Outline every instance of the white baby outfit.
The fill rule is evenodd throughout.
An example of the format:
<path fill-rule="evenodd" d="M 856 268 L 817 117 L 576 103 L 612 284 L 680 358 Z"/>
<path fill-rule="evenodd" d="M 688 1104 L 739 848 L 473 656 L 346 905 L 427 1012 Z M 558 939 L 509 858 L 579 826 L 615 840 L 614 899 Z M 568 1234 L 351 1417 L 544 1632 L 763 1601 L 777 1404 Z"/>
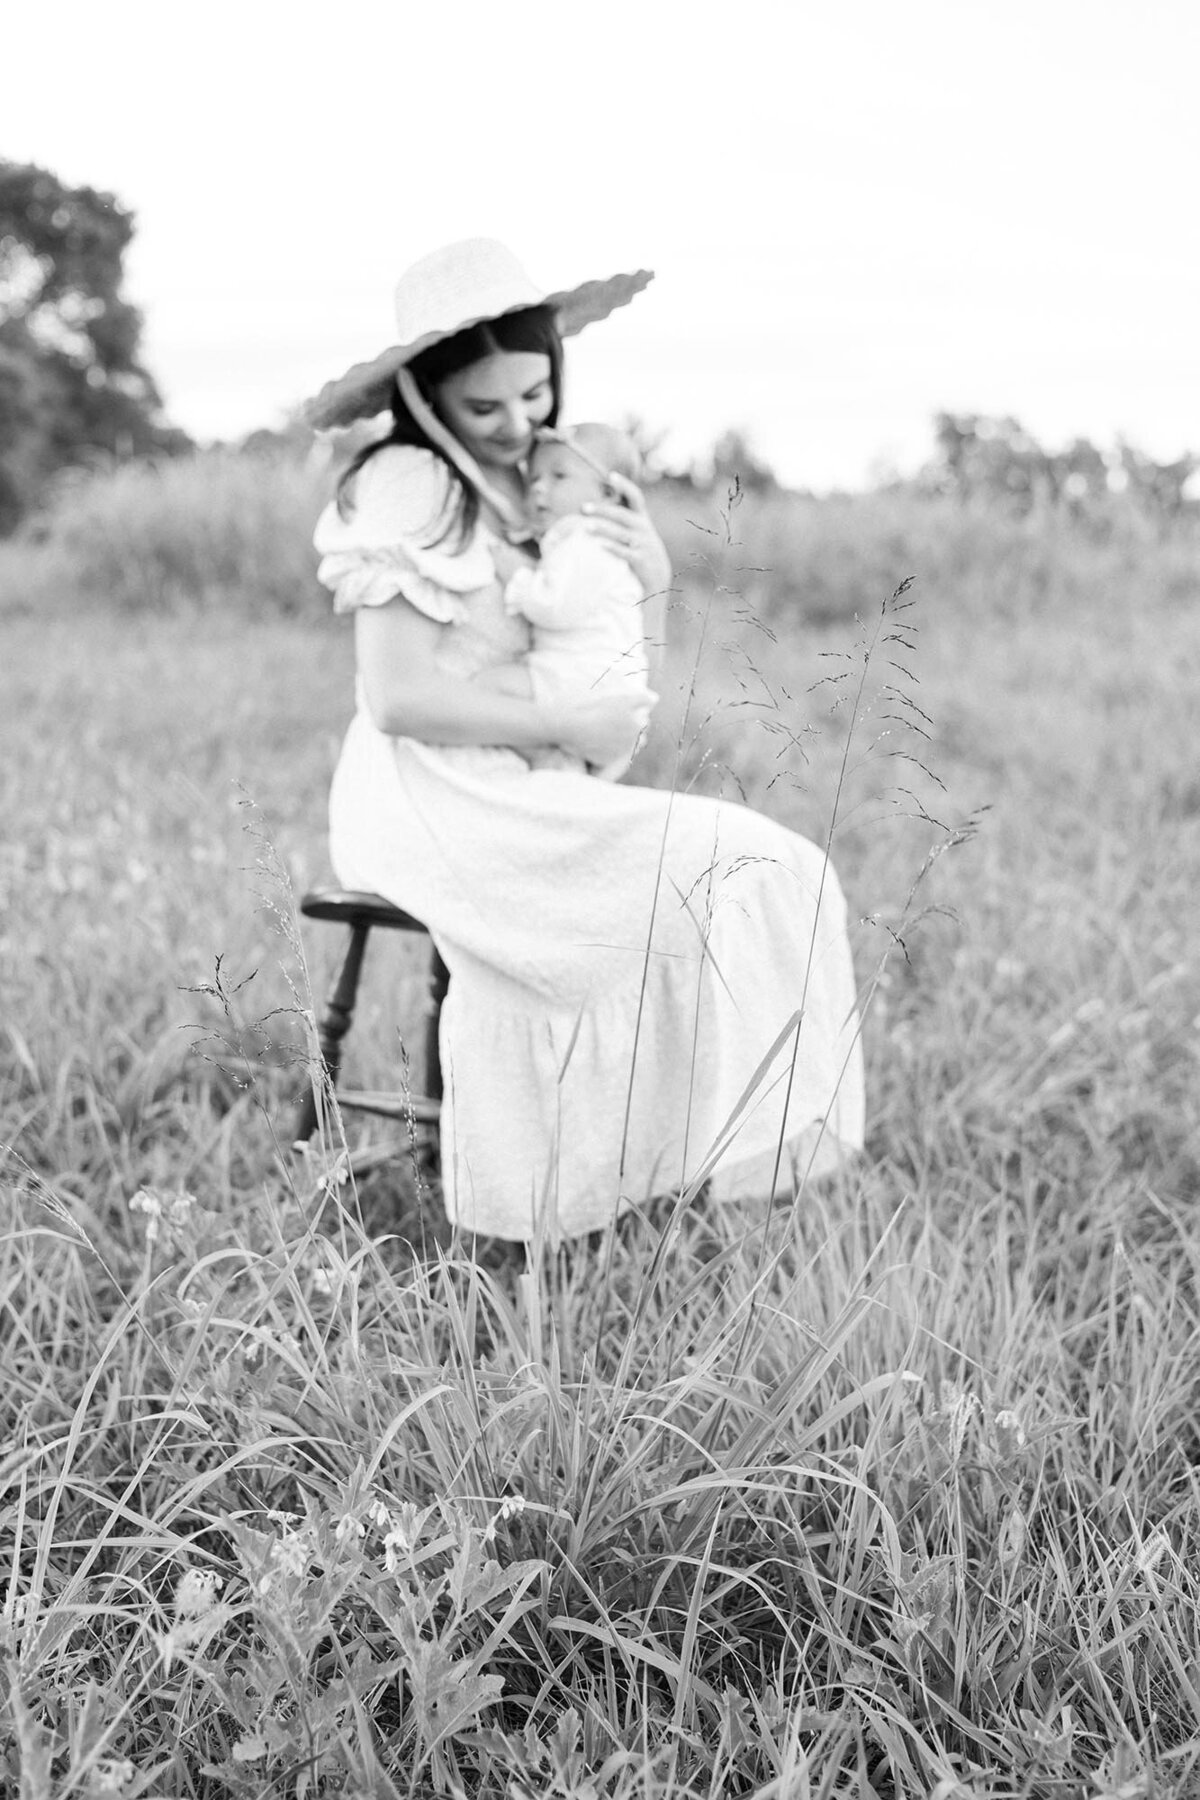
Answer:
<path fill-rule="evenodd" d="M 652 701 L 644 633 L 644 591 L 634 572 L 612 546 L 588 530 L 580 515 L 558 519 L 541 538 L 539 564 L 519 568 L 508 580 L 505 603 L 533 626 L 533 643 L 526 659 L 534 699 L 547 704 L 605 693 L 621 692 L 645 698 L 647 717 Z M 599 771 L 602 779 L 616 780 L 629 766 L 637 741 L 632 739 L 627 754 Z M 552 764 L 535 757 L 535 766 L 565 766 Z"/>
<path fill-rule="evenodd" d="M 783 1178 L 830 1170 L 862 1142 L 864 1095 L 842 892 L 822 850 L 746 807 L 695 796 L 613 785 L 576 771 L 536 769 L 507 747 L 440 747 L 383 734 L 371 723 L 361 685 L 331 791 L 331 857 L 346 886 L 377 891 L 426 922 L 451 974 L 440 1030 L 445 1080 L 441 1163 L 447 1213 L 463 1227 L 515 1239 L 605 1227 L 622 1207 L 675 1189 L 708 1166 L 712 1147 L 729 1140 L 712 1173 L 717 1199 L 767 1195 L 781 1137 Z M 357 475 L 349 517 L 327 507 L 316 529 L 321 574 L 341 611 L 403 599 L 443 626 L 437 657 L 443 669 L 462 676 L 517 658 L 528 648 L 528 626 L 506 610 L 488 526 L 434 543 L 451 501 L 450 480 L 436 456 L 395 445 L 376 454 Z M 801 1022 L 772 1057 L 771 1048 L 797 1012 Z"/>

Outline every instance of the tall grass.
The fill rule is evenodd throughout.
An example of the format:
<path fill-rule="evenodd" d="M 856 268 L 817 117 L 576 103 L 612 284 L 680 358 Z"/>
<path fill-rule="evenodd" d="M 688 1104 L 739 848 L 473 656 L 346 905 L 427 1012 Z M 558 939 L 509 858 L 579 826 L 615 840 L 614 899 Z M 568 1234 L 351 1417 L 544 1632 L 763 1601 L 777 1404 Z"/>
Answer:
<path fill-rule="evenodd" d="M 1124 608 L 1134 590 L 1144 607 L 1196 599 L 1200 511 L 1164 525 L 1118 495 L 1089 512 L 1049 506 L 1021 516 L 900 489 L 819 499 L 783 493 L 742 495 L 732 541 L 719 526 L 720 495 L 708 498 L 666 482 L 649 490 L 651 506 L 677 570 L 691 565 L 703 540 L 711 575 L 738 593 L 745 606 L 774 620 L 799 609 L 808 627 L 869 614 L 904 575 L 919 571 L 924 612 L 967 608 L 1018 619 L 1036 607 Z M 157 610 L 180 604 L 230 603 L 243 616 L 326 616 L 329 598 L 316 582 L 311 543 L 312 524 L 331 487 L 332 453 L 320 445 L 308 453 L 212 451 L 156 465 L 132 464 L 66 481 L 41 517 L 16 538 L 0 544 L 0 611 L 57 609 L 85 599 L 123 611 Z"/>
<path fill-rule="evenodd" d="M 525 1259 L 451 1242 L 405 1151 L 356 1183 L 336 1117 L 300 1164 L 283 1151 L 307 975 L 279 915 L 321 868 L 325 792 L 350 689 L 347 634 L 257 605 L 121 612 L 77 603 L 4 622 L 0 714 L 4 1011 L 0 1040 L 6 1227 L 0 1242 L 4 1439 L 0 1460 L 0 1782 L 26 1794 L 852 1795 L 1186 1796 L 1197 1788 L 1197 1194 L 1200 1189 L 1193 897 L 1200 866 L 1200 804 L 1186 756 L 1200 626 L 1176 582 L 1187 544 L 1147 544 L 1141 586 L 1064 527 L 975 523 L 937 552 L 963 583 L 918 606 L 917 699 L 933 723 L 917 750 L 945 791 L 897 761 L 883 707 L 869 712 L 834 854 L 857 908 L 861 969 L 898 938 L 868 1024 L 872 1140 L 862 1168 L 769 1215 L 668 1208 L 560 1255 Z M 685 537 L 683 597 L 663 623 L 664 725 L 643 754 L 643 776 L 665 775 L 694 678 L 688 614 L 708 613 L 680 779 L 727 788 L 817 834 L 846 740 L 840 710 L 808 732 L 855 644 L 852 626 L 815 628 L 754 576 L 769 526 L 852 552 L 851 526 L 806 504 L 790 522 L 745 503 L 726 534 L 705 514 Z M 350 1050 L 366 1085 L 386 1083 L 417 983 L 382 944 Z M 915 805 L 952 821 L 991 805 L 979 836 L 929 867 L 919 928 L 905 907 L 916 865 L 941 839 Z M 1029 568 L 1079 558 L 1073 579 L 1040 592 L 969 560 L 1013 529 Z M 225 1072 L 221 1039 L 263 1059 L 258 1078 Z M 916 561 L 875 585 L 863 630 L 887 593 Z M 847 585 L 875 583 L 874 539 Z M 309 944 L 321 985 L 331 946 Z"/>

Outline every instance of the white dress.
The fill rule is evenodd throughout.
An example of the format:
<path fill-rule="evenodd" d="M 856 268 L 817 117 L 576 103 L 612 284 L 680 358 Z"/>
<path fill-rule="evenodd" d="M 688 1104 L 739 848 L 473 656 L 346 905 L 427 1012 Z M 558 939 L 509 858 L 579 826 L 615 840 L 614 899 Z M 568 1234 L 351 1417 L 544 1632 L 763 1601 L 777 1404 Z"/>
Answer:
<path fill-rule="evenodd" d="M 462 1227 L 513 1239 L 581 1233 L 608 1225 L 620 1210 L 709 1174 L 716 1198 L 765 1197 L 782 1143 L 780 1187 L 833 1168 L 863 1141 L 863 1094 L 854 987 L 841 890 L 822 850 L 746 807 L 708 799 L 609 784 L 570 770 L 533 769 L 509 748 L 439 747 L 383 734 L 370 722 L 361 690 L 331 789 L 331 859 L 341 882 L 379 892 L 426 923 L 451 973 L 440 1029 L 443 1067 L 442 1168 L 446 1210 Z M 487 527 L 431 547 L 451 484 L 432 454 L 395 445 L 376 454 L 359 473 L 348 518 L 327 507 L 316 530 L 322 577 L 341 611 L 401 598 L 444 625 L 438 656 L 445 670 L 465 676 L 524 653 L 528 627 L 506 612 Z"/>

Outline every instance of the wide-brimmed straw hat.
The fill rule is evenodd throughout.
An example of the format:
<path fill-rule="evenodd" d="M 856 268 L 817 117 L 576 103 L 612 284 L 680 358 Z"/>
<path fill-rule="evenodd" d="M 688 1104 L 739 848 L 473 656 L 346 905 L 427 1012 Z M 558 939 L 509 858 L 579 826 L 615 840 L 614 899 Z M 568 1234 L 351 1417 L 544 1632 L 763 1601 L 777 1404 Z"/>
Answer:
<path fill-rule="evenodd" d="M 404 272 L 395 290 L 396 342 L 369 362 L 356 364 L 338 379 L 328 383 L 303 410 L 308 423 L 316 429 L 343 427 L 388 409 L 397 372 L 430 346 L 472 326 L 533 306 L 547 306 L 555 312 L 560 333 L 570 337 L 627 303 L 654 279 L 651 271 L 639 270 L 548 292 L 537 287 L 508 248 L 494 239 L 478 238 L 456 242 L 423 258 Z"/>

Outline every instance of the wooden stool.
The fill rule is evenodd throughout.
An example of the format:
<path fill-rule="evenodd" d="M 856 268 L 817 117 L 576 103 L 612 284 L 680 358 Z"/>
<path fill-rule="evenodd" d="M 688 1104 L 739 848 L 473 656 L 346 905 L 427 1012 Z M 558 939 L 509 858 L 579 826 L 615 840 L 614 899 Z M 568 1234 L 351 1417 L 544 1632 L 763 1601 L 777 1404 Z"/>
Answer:
<path fill-rule="evenodd" d="M 341 1064 L 342 1042 L 351 1026 L 367 940 L 373 927 L 428 934 L 424 924 L 377 894 L 326 888 L 307 892 L 299 906 L 304 917 L 342 924 L 349 929 L 349 939 L 336 979 L 317 1023 L 318 1039 L 323 1064 L 331 1086 L 336 1087 Z M 339 1104 L 344 1108 L 437 1127 L 443 1090 L 438 1038 L 441 1007 L 448 988 L 449 973 L 436 949 L 432 949 L 429 985 L 429 1010 L 424 1033 L 423 1092 L 355 1091 L 338 1093 Z M 296 1142 L 306 1142 L 317 1128 L 317 1101 L 310 1085 L 299 1106 L 292 1136 Z"/>

